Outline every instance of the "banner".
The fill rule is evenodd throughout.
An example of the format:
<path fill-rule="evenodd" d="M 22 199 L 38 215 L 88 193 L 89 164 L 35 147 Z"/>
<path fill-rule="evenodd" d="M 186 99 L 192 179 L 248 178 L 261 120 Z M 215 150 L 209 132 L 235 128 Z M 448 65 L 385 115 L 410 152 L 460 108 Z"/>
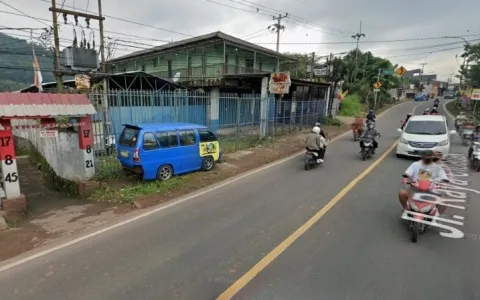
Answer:
<path fill-rule="evenodd" d="M 290 72 L 274 72 L 276 73 L 271 73 L 271 78 L 269 84 L 269 92 L 272 94 L 288 94 L 291 83 Z"/>
<path fill-rule="evenodd" d="M 470 99 L 472 100 L 476 100 L 476 101 L 480 100 L 480 89 L 478 88 L 474 89 L 473 88 L 472 93 Z"/>

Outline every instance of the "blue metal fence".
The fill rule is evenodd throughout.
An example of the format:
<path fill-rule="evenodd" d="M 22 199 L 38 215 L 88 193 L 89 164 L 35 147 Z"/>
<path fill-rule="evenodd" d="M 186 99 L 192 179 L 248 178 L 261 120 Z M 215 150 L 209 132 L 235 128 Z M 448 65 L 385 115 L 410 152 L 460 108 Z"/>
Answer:
<path fill-rule="evenodd" d="M 184 122 L 202 124 L 208 126 L 218 124 L 217 134 L 234 145 L 235 150 L 239 148 L 239 140 L 254 140 L 260 138 L 260 132 L 262 97 L 258 94 L 235 94 L 219 93 L 214 99 L 213 94 L 181 90 L 175 91 L 118 91 L 112 90 L 104 94 L 100 92 L 91 94 L 90 98 L 97 109 L 97 114 L 92 116 L 96 153 L 110 153 L 106 149 L 115 150 L 112 141 L 117 141 L 123 129 L 123 124 L 134 124 Z M 271 94 L 268 99 L 263 100 L 264 106 L 267 110 L 268 117 L 265 124 L 267 129 L 266 135 L 296 131 L 308 128 L 325 115 L 325 101 L 304 101 L 276 100 Z M 108 99 L 108 106 L 104 103 L 103 99 Z M 101 163 L 96 166 L 101 168 Z"/>

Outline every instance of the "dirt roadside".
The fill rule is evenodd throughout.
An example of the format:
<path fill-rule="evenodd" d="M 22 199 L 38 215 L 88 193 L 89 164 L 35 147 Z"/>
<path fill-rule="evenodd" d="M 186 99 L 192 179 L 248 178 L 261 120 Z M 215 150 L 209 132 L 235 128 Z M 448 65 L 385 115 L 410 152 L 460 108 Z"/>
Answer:
<path fill-rule="evenodd" d="M 165 193 L 159 193 L 142 196 L 135 199 L 134 205 L 118 203 L 80 200 L 76 201 L 55 198 L 51 193 L 42 195 L 43 198 L 48 198 L 50 203 L 56 202 L 58 204 L 50 206 L 46 209 L 40 209 L 31 212 L 24 216 L 11 216 L 6 219 L 10 229 L 6 231 L 0 231 L 0 239 L 2 243 L 0 250 L 0 261 L 7 259 L 59 239 L 84 232 L 93 228 L 102 226 L 134 210 L 143 209 L 174 199 L 213 184 L 291 155 L 303 150 L 303 142 L 306 132 L 294 133 L 277 137 L 273 140 L 257 147 L 225 155 L 223 163 L 219 164 L 211 172 L 198 172 L 187 175 L 188 179 L 184 184 L 180 184 L 170 191 Z M 347 119 L 343 119 L 348 123 L 338 126 L 322 126 L 329 136 L 333 138 L 351 129 Z M 384 111 L 393 105 L 383 107 Z"/>

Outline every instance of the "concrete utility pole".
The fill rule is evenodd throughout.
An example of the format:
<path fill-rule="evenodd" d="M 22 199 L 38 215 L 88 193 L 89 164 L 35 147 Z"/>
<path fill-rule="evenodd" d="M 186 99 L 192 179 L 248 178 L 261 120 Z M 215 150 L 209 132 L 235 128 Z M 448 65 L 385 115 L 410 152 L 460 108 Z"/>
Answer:
<path fill-rule="evenodd" d="M 60 71 L 60 46 L 58 28 L 58 21 L 56 11 L 56 0 L 52 0 L 52 8 L 50 9 L 52 12 L 53 31 L 54 35 L 55 55 L 55 69 L 54 74 L 56 79 L 57 87 L 58 92 L 61 92 L 63 88 L 63 81 L 62 74 Z"/>
<path fill-rule="evenodd" d="M 428 64 L 429 63 L 424 62 L 424 63 L 419 64 L 422 66 L 421 71 L 420 82 L 421 84 L 423 80 L 424 66 Z"/>
<path fill-rule="evenodd" d="M 357 70 L 358 64 L 358 60 L 359 44 L 359 40 L 363 37 L 365 37 L 365 34 L 362 33 L 362 21 L 360 21 L 360 28 L 358 33 L 352 36 L 353 39 L 356 39 L 356 43 L 355 60 L 354 79 L 353 81 L 357 80 L 356 79 Z"/>
<path fill-rule="evenodd" d="M 55 54 L 56 60 L 55 67 L 55 71 L 57 86 L 57 90 L 60 92 L 63 88 L 63 73 L 60 68 L 60 45 L 58 33 L 58 24 L 57 13 L 60 13 L 64 15 L 64 18 L 69 15 L 73 15 L 76 19 L 79 17 L 85 18 L 88 23 L 90 19 L 98 20 L 100 23 L 100 45 L 102 64 L 102 68 L 105 74 L 105 63 L 103 34 L 103 22 L 105 19 L 101 13 L 101 0 L 98 0 L 99 11 L 99 15 L 95 15 L 81 12 L 57 8 L 56 5 L 55 0 L 52 0 L 52 5 L 49 9 L 52 13 L 53 28 L 54 32 Z"/>
<path fill-rule="evenodd" d="M 377 101 L 379 92 L 375 92 L 374 90 L 374 105 L 373 110 L 375 111 L 377 105 Z M 381 81 L 380 80 L 380 77 L 382 70 L 383 69 L 378 69 L 377 82 Z"/>
<path fill-rule="evenodd" d="M 285 26 L 283 25 L 281 25 L 281 21 L 283 18 L 287 18 L 289 16 L 287 12 L 286 14 L 282 16 L 283 15 L 279 14 L 278 17 L 273 17 L 273 20 L 277 20 L 277 23 L 271 24 L 273 25 L 268 26 L 268 29 L 274 31 L 272 32 L 276 32 L 277 36 L 276 48 L 276 52 L 279 52 L 280 38 L 280 34 L 281 30 L 285 30 Z M 279 62 L 277 59 L 277 73 L 279 70 Z"/>
<path fill-rule="evenodd" d="M 311 67 L 310 78 L 312 82 L 313 80 L 314 73 L 313 72 L 315 64 L 315 52 L 312 52 L 311 65 Z"/>

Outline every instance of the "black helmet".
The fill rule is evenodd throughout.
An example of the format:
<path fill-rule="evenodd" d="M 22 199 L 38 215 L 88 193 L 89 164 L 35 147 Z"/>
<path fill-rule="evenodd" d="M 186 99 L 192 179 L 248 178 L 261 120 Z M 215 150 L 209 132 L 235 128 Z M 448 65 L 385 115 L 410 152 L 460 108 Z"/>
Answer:
<path fill-rule="evenodd" d="M 480 124 L 477 124 L 475 127 L 477 130 L 480 129 Z"/>
<path fill-rule="evenodd" d="M 407 113 L 407 117 L 411 117 L 412 115 L 412 113 Z"/>

